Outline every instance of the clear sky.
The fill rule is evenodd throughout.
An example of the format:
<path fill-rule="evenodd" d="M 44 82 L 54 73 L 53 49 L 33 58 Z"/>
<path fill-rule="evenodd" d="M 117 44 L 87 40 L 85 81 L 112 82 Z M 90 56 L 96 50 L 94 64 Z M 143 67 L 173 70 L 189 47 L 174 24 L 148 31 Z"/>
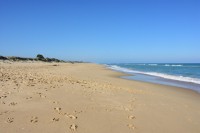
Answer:
<path fill-rule="evenodd" d="M 101 63 L 106 62 L 162 62 L 200 62 L 200 0 L 51 0 L 0 0 L 0 55 L 8 56 L 12 55 L 17 56 L 30 57 L 34 57 L 39 53 L 49 57 L 53 57 L 66 60 L 81 60 Z"/>

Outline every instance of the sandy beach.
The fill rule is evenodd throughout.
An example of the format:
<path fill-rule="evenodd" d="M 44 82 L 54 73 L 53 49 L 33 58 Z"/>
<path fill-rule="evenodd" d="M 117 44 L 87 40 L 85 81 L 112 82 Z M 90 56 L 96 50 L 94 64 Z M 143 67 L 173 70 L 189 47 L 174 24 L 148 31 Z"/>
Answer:
<path fill-rule="evenodd" d="M 8 62 L 6 63 L 0 62 L 0 133 L 72 133 L 134 133 L 200 133 L 200 95 L 195 91 L 180 88 L 154 84 L 128 80 L 119 78 L 123 74 L 118 72 L 112 71 L 100 65 L 87 63 L 63 63 L 21 62 Z"/>

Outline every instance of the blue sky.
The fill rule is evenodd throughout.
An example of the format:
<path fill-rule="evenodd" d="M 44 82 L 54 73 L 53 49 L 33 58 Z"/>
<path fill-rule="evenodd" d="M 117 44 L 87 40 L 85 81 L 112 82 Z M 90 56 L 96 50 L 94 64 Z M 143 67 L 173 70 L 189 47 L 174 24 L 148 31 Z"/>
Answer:
<path fill-rule="evenodd" d="M 81 60 L 101 63 L 106 62 L 164 62 L 200 62 L 200 0 L 64 0 L 0 0 L 0 55 L 10 56 L 11 55 L 29 57 L 35 57 L 36 54 L 40 53 L 48 57 L 54 57 L 67 60 Z"/>

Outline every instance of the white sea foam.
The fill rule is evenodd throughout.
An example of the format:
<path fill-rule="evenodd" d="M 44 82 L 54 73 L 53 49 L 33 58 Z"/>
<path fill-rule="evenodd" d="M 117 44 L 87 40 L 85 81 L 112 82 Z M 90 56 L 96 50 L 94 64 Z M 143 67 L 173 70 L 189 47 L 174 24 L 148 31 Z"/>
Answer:
<path fill-rule="evenodd" d="M 147 72 L 137 71 L 121 67 L 114 65 L 110 65 L 112 66 L 108 66 L 108 68 L 119 71 L 127 73 L 131 73 L 135 74 L 133 73 L 142 74 L 153 76 L 159 77 L 167 79 L 175 80 L 177 81 L 188 82 L 193 83 L 200 84 L 200 79 L 188 77 L 178 76 L 166 74 L 153 72 Z"/>
<path fill-rule="evenodd" d="M 169 66 L 176 67 L 180 67 L 184 65 L 172 65 L 166 64 L 163 66 Z"/>
<path fill-rule="evenodd" d="M 147 65 L 153 66 L 157 66 L 159 64 L 149 64 Z"/>
<path fill-rule="evenodd" d="M 182 65 L 170 65 L 173 66 L 184 66 Z"/>

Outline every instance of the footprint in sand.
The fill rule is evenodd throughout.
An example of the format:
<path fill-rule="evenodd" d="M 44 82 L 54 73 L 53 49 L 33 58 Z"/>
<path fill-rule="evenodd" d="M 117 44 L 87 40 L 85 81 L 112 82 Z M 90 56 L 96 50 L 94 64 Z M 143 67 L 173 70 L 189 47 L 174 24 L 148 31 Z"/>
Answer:
<path fill-rule="evenodd" d="M 55 107 L 54 110 L 59 113 L 60 113 L 61 109 L 60 107 Z"/>
<path fill-rule="evenodd" d="M 12 102 L 8 105 L 10 106 L 14 106 L 18 103 L 15 102 Z"/>
<path fill-rule="evenodd" d="M 6 122 L 9 123 L 10 123 L 14 122 L 14 118 L 8 118 Z"/>
<path fill-rule="evenodd" d="M 33 123 L 37 123 L 38 121 L 38 117 L 36 117 L 32 116 L 30 122 Z"/>
<path fill-rule="evenodd" d="M 77 114 L 83 113 L 83 111 L 82 110 L 78 111 L 77 112 L 76 110 L 72 113 Z"/>
<path fill-rule="evenodd" d="M 46 96 L 44 95 L 40 95 L 41 98 L 46 98 Z"/>
<path fill-rule="evenodd" d="M 53 101 L 52 103 L 56 104 L 60 103 L 58 101 Z"/>
<path fill-rule="evenodd" d="M 135 116 L 130 115 L 129 117 L 128 115 L 128 119 L 129 119 L 132 120 L 130 119 L 135 119 Z"/>
<path fill-rule="evenodd" d="M 67 117 L 74 120 L 78 118 L 78 117 L 70 114 L 68 115 L 64 115 Z"/>
<path fill-rule="evenodd" d="M 0 96 L 0 99 L 4 99 L 8 97 L 7 96 Z"/>
<path fill-rule="evenodd" d="M 126 126 L 130 129 L 134 130 L 135 128 L 136 127 L 132 124 L 129 124 Z"/>
<path fill-rule="evenodd" d="M 53 118 L 52 121 L 54 122 L 58 122 L 59 120 L 59 118 Z"/>
<path fill-rule="evenodd" d="M 29 100 L 33 98 L 32 97 L 28 97 L 25 99 Z"/>
<path fill-rule="evenodd" d="M 42 98 L 46 98 L 46 96 L 39 92 L 36 92 L 36 94 L 37 94 Z"/>
<path fill-rule="evenodd" d="M 69 127 L 71 131 L 76 131 L 78 127 L 76 124 L 71 124 L 73 125 L 69 125 L 71 126 Z"/>

